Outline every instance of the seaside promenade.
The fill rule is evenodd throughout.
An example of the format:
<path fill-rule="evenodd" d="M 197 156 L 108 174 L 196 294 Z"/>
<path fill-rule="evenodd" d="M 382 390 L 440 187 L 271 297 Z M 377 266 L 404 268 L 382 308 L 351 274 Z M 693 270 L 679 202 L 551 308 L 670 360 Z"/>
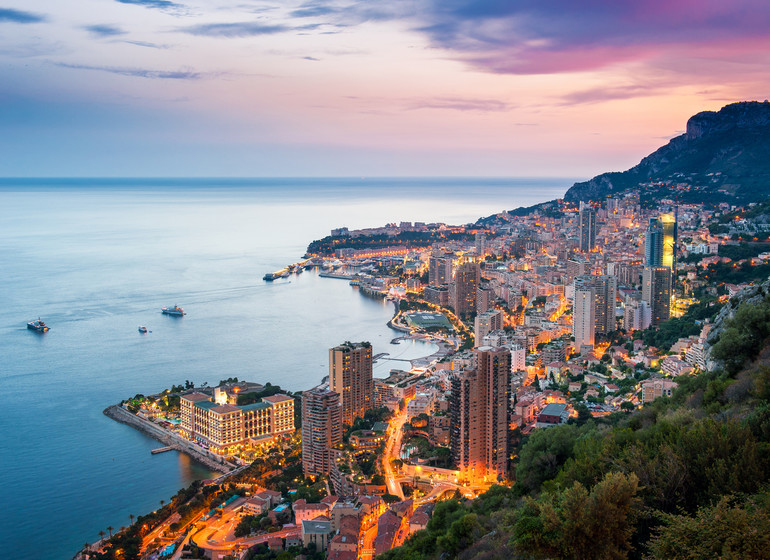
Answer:
<path fill-rule="evenodd" d="M 184 453 L 212 470 L 225 474 L 231 473 L 236 467 L 226 462 L 220 457 L 210 453 L 182 437 L 161 427 L 150 421 L 133 414 L 119 405 L 112 405 L 103 411 L 106 416 L 118 422 L 126 424 L 159 441 L 172 448 Z"/>

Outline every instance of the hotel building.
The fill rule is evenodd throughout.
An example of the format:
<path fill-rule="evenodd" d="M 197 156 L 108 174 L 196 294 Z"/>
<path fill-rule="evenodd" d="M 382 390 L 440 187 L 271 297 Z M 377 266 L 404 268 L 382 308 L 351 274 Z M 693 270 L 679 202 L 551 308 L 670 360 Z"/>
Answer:
<path fill-rule="evenodd" d="M 200 443 L 217 453 L 226 453 L 230 447 L 248 443 L 262 443 L 283 434 L 294 432 L 294 399 L 287 395 L 279 394 L 263 398 L 262 402 L 241 406 L 229 404 L 220 404 L 211 400 L 209 396 L 197 392 L 180 396 L 180 407 L 181 429 L 185 436 L 192 440 Z"/>

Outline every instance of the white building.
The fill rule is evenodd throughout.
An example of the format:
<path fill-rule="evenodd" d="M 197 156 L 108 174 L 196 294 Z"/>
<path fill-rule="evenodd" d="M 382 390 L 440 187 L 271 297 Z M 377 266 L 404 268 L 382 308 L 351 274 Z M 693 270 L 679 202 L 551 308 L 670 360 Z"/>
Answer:
<path fill-rule="evenodd" d="M 496 330 L 502 329 L 503 325 L 503 313 L 499 310 L 492 309 L 484 312 L 477 315 L 474 321 L 475 340 L 477 346 L 483 346 L 482 342 L 485 336 L 489 333 Z"/>
<path fill-rule="evenodd" d="M 576 349 L 580 349 L 585 346 L 593 346 L 595 341 L 594 291 L 590 289 L 585 290 L 580 289 L 575 291 L 573 314 L 573 335 L 575 339 L 574 344 Z"/>

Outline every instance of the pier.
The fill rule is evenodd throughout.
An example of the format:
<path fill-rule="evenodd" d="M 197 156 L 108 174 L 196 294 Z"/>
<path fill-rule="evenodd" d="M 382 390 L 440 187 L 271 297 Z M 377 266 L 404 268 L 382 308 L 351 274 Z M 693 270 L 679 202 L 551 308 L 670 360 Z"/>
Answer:
<path fill-rule="evenodd" d="M 266 274 L 263 279 L 267 281 L 271 281 L 278 278 L 283 278 L 287 277 L 292 273 L 296 273 L 301 272 L 304 268 L 312 259 L 306 259 L 294 264 L 289 265 L 275 272 Z"/>
<path fill-rule="evenodd" d="M 157 454 L 169 451 L 176 449 L 172 446 L 168 446 L 164 447 L 151 450 L 151 454 Z"/>
<path fill-rule="evenodd" d="M 351 280 L 353 277 L 353 275 L 346 274 L 333 272 L 323 272 L 319 273 L 319 277 L 332 278 Z"/>

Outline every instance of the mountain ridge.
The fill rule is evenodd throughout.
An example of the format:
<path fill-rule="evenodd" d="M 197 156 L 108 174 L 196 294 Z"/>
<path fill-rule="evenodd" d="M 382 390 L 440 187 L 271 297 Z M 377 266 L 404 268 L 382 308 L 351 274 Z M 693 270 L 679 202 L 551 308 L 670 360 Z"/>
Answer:
<path fill-rule="evenodd" d="M 683 202 L 701 201 L 706 197 L 715 202 L 728 201 L 743 203 L 755 202 L 770 195 L 770 102 L 766 101 L 744 101 L 730 104 L 717 111 L 701 111 L 688 120 L 686 131 L 641 160 L 639 164 L 625 171 L 603 173 L 587 181 L 575 183 L 563 197 L 567 202 L 594 201 L 629 190 L 637 189 L 653 202 L 664 198 L 675 198 Z"/>

